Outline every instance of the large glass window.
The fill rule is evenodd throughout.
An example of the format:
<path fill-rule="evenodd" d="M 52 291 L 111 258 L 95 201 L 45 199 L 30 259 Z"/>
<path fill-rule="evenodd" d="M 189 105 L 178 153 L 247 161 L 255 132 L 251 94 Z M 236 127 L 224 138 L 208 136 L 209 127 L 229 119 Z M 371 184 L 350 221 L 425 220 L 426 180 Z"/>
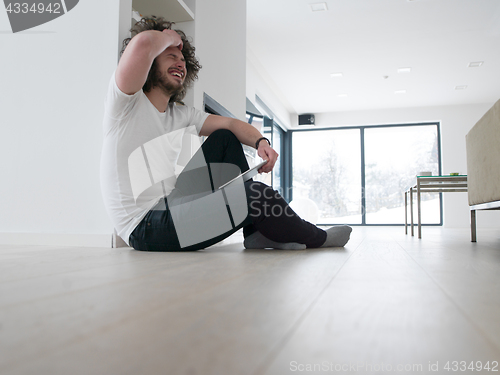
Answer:
<path fill-rule="evenodd" d="M 319 210 L 318 224 L 333 224 L 340 223 L 361 224 L 362 220 L 361 190 L 361 170 L 360 129 L 347 129 L 345 130 L 334 130 L 294 132 L 292 140 L 293 199 L 304 198 L 312 200 L 317 206 Z"/>
<path fill-rule="evenodd" d="M 292 145 L 292 176 L 293 198 L 305 198 L 313 201 L 319 208 L 319 224 L 404 224 L 404 190 L 415 182 L 415 176 L 422 171 L 428 171 L 437 176 L 440 172 L 439 128 L 437 123 L 412 125 L 365 126 L 322 130 L 298 131 L 293 132 Z M 422 195 L 422 222 L 426 224 L 441 224 L 441 208 L 440 195 L 436 193 L 427 193 Z"/>
<path fill-rule="evenodd" d="M 404 218 L 404 197 L 403 193 L 414 181 L 416 176 L 422 171 L 431 171 L 433 175 L 439 175 L 438 141 L 437 126 L 421 125 L 423 126 L 406 126 L 365 128 L 364 136 L 365 154 L 365 170 L 366 224 L 387 224 L 400 223 Z M 421 195 L 422 201 L 422 222 L 429 224 L 440 224 L 440 206 L 439 193 L 426 193 Z"/>

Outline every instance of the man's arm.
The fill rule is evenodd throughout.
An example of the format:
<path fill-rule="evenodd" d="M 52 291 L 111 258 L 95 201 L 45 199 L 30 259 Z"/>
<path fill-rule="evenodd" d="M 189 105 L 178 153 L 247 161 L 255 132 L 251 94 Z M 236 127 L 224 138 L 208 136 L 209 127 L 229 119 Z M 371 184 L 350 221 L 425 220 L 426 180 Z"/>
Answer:
<path fill-rule="evenodd" d="M 214 131 L 218 129 L 226 129 L 231 131 L 238 139 L 241 143 L 255 148 L 257 140 L 262 137 L 262 134 L 253 126 L 237 119 L 213 115 L 209 115 L 205 121 L 200 132 L 200 136 L 209 136 Z M 271 171 L 277 161 L 278 155 L 274 149 L 270 147 L 270 146 L 266 140 L 260 140 L 257 150 L 258 155 L 263 159 L 269 161 L 258 171 L 266 173 Z"/>
<path fill-rule="evenodd" d="M 181 51 L 183 46 L 181 38 L 177 32 L 173 30 L 166 29 L 161 32 L 154 30 L 149 30 L 141 32 L 131 39 L 124 52 L 119 62 L 115 76 L 117 85 L 120 90 L 125 93 L 131 95 L 135 93 L 141 89 L 146 81 L 150 69 L 154 59 L 166 49 L 171 46 L 178 46 Z"/>

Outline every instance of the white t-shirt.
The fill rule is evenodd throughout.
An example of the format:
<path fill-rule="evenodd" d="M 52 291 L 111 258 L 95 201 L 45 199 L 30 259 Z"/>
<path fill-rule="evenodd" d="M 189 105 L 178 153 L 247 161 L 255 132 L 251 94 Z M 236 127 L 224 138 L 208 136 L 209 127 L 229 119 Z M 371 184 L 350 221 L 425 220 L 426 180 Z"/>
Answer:
<path fill-rule="evenodd" d="M 199 135 L 204 122 L 209 114 L 196 109 L 180 105 L 170 104 L 164 113 L 159 112 L 149 100 L 142 90 L 132 95 L 125 94 L 116 86 L 115 73 L 111 78 L 105 103 L 105 114 L 103 123 L 104 139 L 101 160 L 101 188 L 106 209 L 119 236 L 128 244 L 130 235 L 147 213 L 162 197 L 167 195 L 173 190 L 176 181 L 175 168 L 182 144 L 183 134 L 188 133 Z"/>

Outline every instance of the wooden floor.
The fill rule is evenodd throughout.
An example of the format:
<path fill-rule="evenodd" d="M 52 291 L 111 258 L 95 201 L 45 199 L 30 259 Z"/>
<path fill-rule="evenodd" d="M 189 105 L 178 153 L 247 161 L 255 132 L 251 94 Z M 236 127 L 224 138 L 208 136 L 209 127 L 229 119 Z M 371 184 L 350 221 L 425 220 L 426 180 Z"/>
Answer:
<path fill-rule="evenodd" d="M 405 235 L 402 227 L 354 227 L 351 240 L 345 248 L 320 249 L 299 251 L 243 250 L 239 234 L 222 244 L 195 253 L 145 253 L 129 249 L 0 246 L 0 374 L 86 374 L 217 374 L 290 374 L 294 373 L 469 374 L 500 372 L 500 230 L 478 230 L 478 243 L 471 243 L 468 230 L 424 226 L 422 239 Z M 462 360 L 469 367 L 489 364 L 490 371 L 464 370 Z M 444 368 L 449 360 L 450 372 Z"/>

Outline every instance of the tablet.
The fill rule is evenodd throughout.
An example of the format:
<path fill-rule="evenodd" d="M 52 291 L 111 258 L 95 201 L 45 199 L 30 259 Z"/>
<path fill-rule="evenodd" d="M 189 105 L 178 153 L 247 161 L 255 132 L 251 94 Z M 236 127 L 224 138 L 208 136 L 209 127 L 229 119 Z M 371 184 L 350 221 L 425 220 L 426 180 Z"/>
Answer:
<path fill-rule="evenodd" d="M 264 161 L 260 163 L 246 171 L 240 174 L 226 183 L 220 186 L 219 189 L 221 189 L 225 187 L 234 181 L 240 178 L 241 177 L 243 178 L 243 182 L 247 181 L 259 173 L 257 171 L 269 161 L 265 160 Z"/>

